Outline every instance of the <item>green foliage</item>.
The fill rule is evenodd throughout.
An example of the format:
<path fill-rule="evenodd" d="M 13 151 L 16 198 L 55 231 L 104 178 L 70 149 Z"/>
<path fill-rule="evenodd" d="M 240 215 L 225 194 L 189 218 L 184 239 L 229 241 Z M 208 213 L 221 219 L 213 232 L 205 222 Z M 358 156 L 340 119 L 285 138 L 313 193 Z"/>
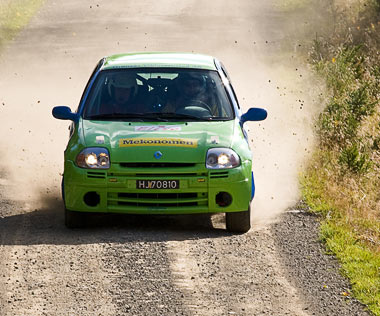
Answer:
<path fill-rule="evenodd" d="M 374 111 L 374 107 L 377 103 L 377 101 L 371 102 L 368 93 L 370 89 L 369 84 L 364 83 L 357 89 L 351 92 L 347 100 L 347 108 L 348 110 L 356 121 L 360 122 L 365 116 L 372 115 Z"/>
<path fill-rule="evenodd" d="M 345 148 L 354 142 L 358 135 L 358 129 L 360 128 L 362 121 L 373 114 L 377 103 L 378 85 L 370 79 L 374 78 L 368 70 L 370 68 L 367 60 L 364 56 L 360 45 L 351 47 L 340 47 L 337 51 L 337 55 L 331 61 L 323 60 L 318 61 L 315 65 L 317 71 L 326 78 L 327 84 L 331 91 L 331 97 L 325 109 L 319 116 L 317 131 L 322 145 L 330 149 L 336 147 L 340 150 Z M 377 69 L 372 67 L 373 72 L 376 73 Z M 355 170 L 355 168 L 349 168 L 349 170 Z"/>
<path fill-rule="evenodd" d="M 350 146 L 343 149 L 342 149 L 341 153 L 339 157 L 339 162 L 343 167 L 348 169 L 353 172 L 359 174 L 363 174 L 367 172 L 371 166 L 371 163 L 367 154 L 359 153 L 359 149 L 357 144 L 354 144 Z"/>
<path fill-rule="evenodd" d="M 379 196 L 380 179 L 379 175 L 380 161 L 380 80 L 380 0 L 354 0 L 349 3 L 335 0 L 324 0 L 331 5 L 331 10 L 325 13 L 331 16 L 325 20 L 334 20 L 334 27 L 317 35 L 313 42 L 309 56 L 316 72 L 325 80 L 328 93 L 325 108 L 319 116 L 316 126 L 316 130 L 319 137 L 319 145 L 307 171 L 301 178 L 302 194 L 305 201 L 313 210 L 319 212 L 324 218 L 321 228 L 321 239 L 326 245 L 328 252 L 336 255 L 342 264 L 342 272 L 350 279 L 354 296 L 366 304 L 375 315 L 380 315 L 380 209 Z"/>

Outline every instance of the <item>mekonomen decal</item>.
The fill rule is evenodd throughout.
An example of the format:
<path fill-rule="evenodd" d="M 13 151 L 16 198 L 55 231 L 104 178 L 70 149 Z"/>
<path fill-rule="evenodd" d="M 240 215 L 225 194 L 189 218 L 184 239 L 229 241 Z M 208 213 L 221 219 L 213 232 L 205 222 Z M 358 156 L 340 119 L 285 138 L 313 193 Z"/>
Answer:
<path fill-rule="evenodd" d="M 180 147 L 197 148 L 198 139 L 180 138 L 124 138 L 119 140 L 119 147 L 124 147 L 147 146 L 167 146 Z"/>

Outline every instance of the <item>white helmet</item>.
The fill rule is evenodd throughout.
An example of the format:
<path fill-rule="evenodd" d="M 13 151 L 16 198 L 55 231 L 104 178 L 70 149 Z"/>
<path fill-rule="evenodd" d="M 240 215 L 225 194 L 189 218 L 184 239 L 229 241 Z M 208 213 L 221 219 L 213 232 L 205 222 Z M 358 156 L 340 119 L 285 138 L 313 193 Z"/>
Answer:
<path fill-rule="evenodd" d="M 112 94 L 113 88 L 127 88 L 132 89 L 133 87 L 133 95 L 134 97 L 137 93 L 138 87 L 135 76 L 133 74 L 125 73 L 118 73 L 114 75 L 109 79 L 108 87 L 108 91 L 111 96 L 112 96 Z"/>

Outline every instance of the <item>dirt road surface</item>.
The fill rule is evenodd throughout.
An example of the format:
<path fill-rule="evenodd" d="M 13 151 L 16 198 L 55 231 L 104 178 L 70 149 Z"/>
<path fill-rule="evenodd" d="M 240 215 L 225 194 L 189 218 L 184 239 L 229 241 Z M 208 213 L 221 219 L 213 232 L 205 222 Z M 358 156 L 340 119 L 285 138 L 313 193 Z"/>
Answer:
<path fill-rule="evenodd" d="M 318 109 L 319 90 L 297 56 L 299 29 L 308 18 L 303 16 L 289 17 L 286 10 L 274 2 L 254 0 L 228 1 L 208 1 L 192 0 L 176 1 L 72 0 L 60 1 L 48 0 L 31 22 L 0 56 L 0 155 L 0 316 L 47 315 L 67 316 L 152 315 L 368 315 L 362 306 L 349 296 L 349 284 L 339 276 L 337 262 L 326 256 L 317 240 L 317 219 L 302 212 L 283 212 L 298 199 L 297 173 L 312 146 L 311 121 Z M 83 230 L 67 230 L 63 224 L 63 213 L 59 189 L 63 164 L 63 152 L 68 136 L 67 123 L 51 118 L 51 108 L 56 105 L 68 105 L 75 109 L 87 80 L 97 61 L 105 55 L 132 51 L 193 51 L 217 56 L 228 68 L 243 107 L 264 106 L 269 110 L 269 119 L 259 124 L 250 123 L 257 190 L 253 206 L 253 229 L 245 235 L 230 235 L 224 229 L 223 216 L 203 216 L 151 217 L 125 216 L 95 217 Z"/>

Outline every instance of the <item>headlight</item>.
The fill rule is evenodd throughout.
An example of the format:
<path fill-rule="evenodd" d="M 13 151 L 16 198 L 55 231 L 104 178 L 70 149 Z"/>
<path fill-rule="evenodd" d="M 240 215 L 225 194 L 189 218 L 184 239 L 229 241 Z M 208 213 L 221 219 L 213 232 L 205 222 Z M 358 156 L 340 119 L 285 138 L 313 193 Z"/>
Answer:
<path fill-rule="evenodd" d="M 206 158 L 206 167 L 209 169 L 217 169 L 232 168 L 236 167 L 240 165 L 240 159 L 238 155 L 231 149 L 227 148 L 212 148 L 208 150 Z"/>
<path fill-rule="evenodd" d="M 77 166 L 82 168 L 101 169 L 108 169 L 110 166 L 110 162 L 109 153 L 107 149 L 105 148 L 94 147 L 92 148 L 86 148 L 79 153 L 76 158 L 76 162 Z"/>

